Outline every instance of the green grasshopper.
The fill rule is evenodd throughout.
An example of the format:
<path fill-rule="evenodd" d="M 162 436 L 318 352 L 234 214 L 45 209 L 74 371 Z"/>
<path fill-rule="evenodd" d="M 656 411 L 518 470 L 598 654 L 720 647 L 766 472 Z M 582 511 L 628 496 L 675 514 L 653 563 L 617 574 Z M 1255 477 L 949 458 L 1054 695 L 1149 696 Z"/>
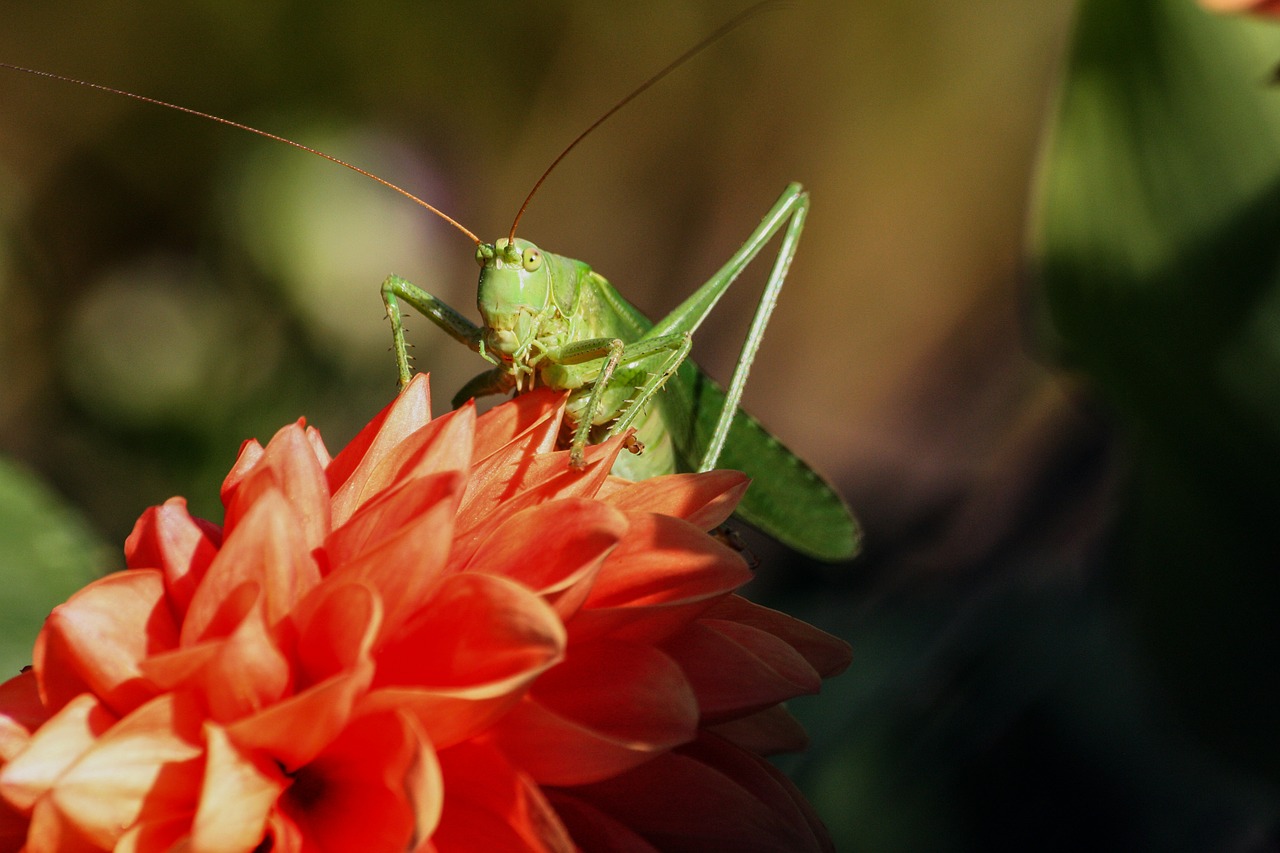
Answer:
<path fill-rule="evenodd" d="M 402 300 L 495 366 L 466 383 L 452 401 L 455 407 L 473 397 L 522 391 L 539 385 L 570 392 L 565 413 L 571 429 L 570 465 L 581 467 L 585 445 L 633 429 L 642 453 L 619 456 L 613 472 L 632 480 L 683 470 L 707 471 L 719 464 L 749 473 L 754 481 L 739 505 L 736 514 L 798 551 L 832 562 L 854 556 L 859 534 L 851 512 L 831 487 L 738 406 L 751 365 L 797 247 L 810 202 L 800 184 L 790 184 L 743 246 L 704 284 L 659 322 L 653 324 L 588 264 L 544 251 L 526 240 L 506 237 L 489 244 L 476 241 L 479 267 L 478 305 L 483 323 L 477 325 L 440 300 L 398 276 L 390 276 L 382 286 L 402 386 L 411 379 L 400 305 Z M 780 230 L 783 240 L 727 392 L 687 359 L 695 332 L 736 277 Z"/>
<path fill-rule="evenodd" d="M 507 237 L 487 244 L 451 217 L 399 186 L 354 165 L 284 137 L 200 111 L 102 85 L 3 63 L 1 67 L 72 83 L 191 114 L 299 148 L 375 180 L 429 210 L 462 232 L 477 246 L 479 325 L 407 280 L 392 274 L 382 285 L 382 296 L 390 322 L 401 388 L 412 378 L 400 304 L 402 300 L 494 366 L 466 383 L 452 400 L 455 407 L 474 397 L 524 391 L 538 386 L 567 391 L 566 419 L 571 435 L 569 465 L 583 467 L 585 445 L 636 430 L 612 472 L 633 480 L 681 471 L 706 471 L 720 465 L 746 472 L 754 481 L 735 511 L 740 517 L 798 551 L 828 562 L 854 557 L 861 534 L 851 511 L 830 485 L 738 407 L 753 360 L 795 254 L 809 206 L 809 194 L 798 184 L 791 183 L 744 244 L 717 273 L 659 322 L 652 323 L 588 264 L 544 251 L 515 235 L 520 218 L 543 181 L 570 150 L 627 102 L 767 4 L 766 0 L 728 22 L 622 99 L 564 149 L 538 181 L 520 209 Z M 782 242 L 726 392 L 688 359 L 693 335 L 738 275 L 780 231 Z"/>

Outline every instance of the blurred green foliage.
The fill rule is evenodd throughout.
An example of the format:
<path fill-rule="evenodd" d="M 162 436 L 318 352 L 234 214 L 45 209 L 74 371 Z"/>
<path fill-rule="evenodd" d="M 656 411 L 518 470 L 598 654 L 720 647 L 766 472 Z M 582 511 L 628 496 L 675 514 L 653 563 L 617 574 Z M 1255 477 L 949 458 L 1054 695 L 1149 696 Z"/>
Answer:
<path fill-rule="evenodd" d="M 91 580 L 108 562 L 107 547 L 89 528 L 78 514 L 50 493 L 35 476 L 4 460 L 0 460 L 0 567 L 4 567 L 0 590 L 0 679 L 6 680 L 31 662 L 31 642 L 51 608 Z"/>
<path fill-rule="evenodd" d="M 1134 476 L 1113 556 L 1116 580 L 1124 586 L 1163 680 L 1204 735 L 1243 765 L 1280 779 L 1280 748 L 1272 735 L 1280 704 L 1276 681 L 1280 628 L 1280 327 L 1280 93 L 1267 83 L 1268 71 L 1280 57 L 1280 32 L 1262 23 L 1210 17 L 1189 3 L 1149 1 L 1129 4 L 1085 3 L 1041 187 L 1036 248 L 1047 317 L 1065 362 L 1089 373 L 1120 417 L 1133 456 Z"/>

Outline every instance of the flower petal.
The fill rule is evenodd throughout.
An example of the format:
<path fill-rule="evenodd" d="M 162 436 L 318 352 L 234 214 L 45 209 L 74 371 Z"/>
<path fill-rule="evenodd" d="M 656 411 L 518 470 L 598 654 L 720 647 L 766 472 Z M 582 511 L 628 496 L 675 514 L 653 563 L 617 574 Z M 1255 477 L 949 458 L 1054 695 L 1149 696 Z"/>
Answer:
<path fill-rule="evenodd" d="M 191 849 L 200 853 L 242 853 L 254 850 L 265 835 L 267 817 L 288 782 L 276 766 L 260 757 L 251 757 L 238 750 L 220 727 L 208 723 L 205 728 L 207 758 L 199 802 L 191 829 Z"/>
<path fill-rule="evenodd" d="M 496 454 L 508 457 L 517 456 L 523 458 L 553 451 L 558 439 L 567 393 L 541 388 L 517 396 L 513 399 L 488 411 L 477 419 L 473 463 L 477 466 Z"/>
<path fill-rule="evenodd" d="M 609 495 L 605 501 L 622 510 L 651 512 L 682 518 L 704 531 L 710 530 L 726 521 L 740 501 L 750 482 L 746 475 L 736 471 L 719 469 L 699 474 L 672 474 L 630 483 Z"/>
<path fill-rule="evenodd" d="M 753 577 L 741 556 L 684 520 L 650 513 L 629 512 L 629 533 L 612 553 L 596 580 L 587 601 L 571 622 L 570 628 L 575 641 L 607 635 L 621 639 L 654 642 L 672 633 Z"/>
<path fill-rule="evenodd" d="M 157 683 L 171 689 L 185 688 L 200 696 L 212 719 L 224 723 L 252 714 L 281 699 L 290 687 L 291 676 L 289 662 L 277 647 L 264 620 L 259 591 L 255 584 L 247 583 L 240 588 L 249 595 L 249 606 L 243 610 L 237 626 L 226 636 L 191 645 L 166 655 L 155 656 L 143 663 L 141 668 Z"/>
<path fill-rule="evenodd" d="M 443 578 L 435 594 L 421 608 L 414 621 L 379 650 L 375 689 L 360 706 L 364 711 L 399 706 L 414 713 L 437 748 L 448 746 L 487 728 L 497 716 L 514 704 L 533 680 L 563 657 L 565 629 L 552 608 L 536 595 L 515 582 L 494 576 L 466 573 Z"/>
<path fill-rule="evenodd" d="M 382 600 L 383 616 L 381 630 L 384 635 L 400 629 L 408 617 L 415 612 L 444 570 L 448 559 L 460 483 L 450 477 L 423 478 L 425 493 L 414 485 L 400 491 L 406 501 L 415 504 L 420 500 L 428 501 L 417 514 L 387 536 L 375 547 L 366 551 L 358 558 L 332 571 L 330 578 L 335 581 L 362 581 L 377 591 Z M 370 502 L 367 507 L 370 512 L 379 512 L 379 507 Z M 363 509 L 352 520 L 359 524 Z"/>
<path fill-rule="evenodd" d="M 85 753 L 60 776 L 51 794 L 53 804 L 90 839 L 108 849 L 114 845 L 126 828 L 140 820 L 193 812 L 205 763 L 199 741 L 198 709 L 191 703 L 171 694 L 159 697 L 130 714 L 97 739 Z"/>
<path fill-rule="evenodd" d="M 586 851 L 609 851 L 613 853 L 661 853 L 659 849 L 650 844 L 621 822 L 611 817 L 590 804 L 573 796 L 570 792 L 552 790 L 546 792 L 547 798 L 569 831 L 578 849 Z"/>
<path fill-rule="evenodd" d="M 319 461 L 301 422 L 283 428 L 275 434 L 254 466 L 231 489 L 224 488 L 223 499 L 226 510 L 225 530 L 230 532 L 261 495 L 276 491 L 282 493 L 298 522 L 309 551 L 319 546 L 330 531 L 330 503 L 327 483 Z"/>
<path fill-rule="evenodd" d="M 157 818 L 142 820 L 125 830 L 112 849 L 112 853 L 156 853 L 156 851 L 185 851 L 190 849 L 189 839 L 191 830 L 191 816 L 184 813 Z"/>
<path fill-rule="evenodd" d="M 318 683 L 334 675 L 353 672 L 361 666 L 372 664 L 371 651 L 384 619 L 382 600 L 374 588 L 360 579 L 337 581 L 331 580 L 318 586 L 300 606 L 293 618 L 298 637 L 296 656 L 299 670 L 299 687 Z"/>
<path fill-rule="evenodd" d="M 467 567 L 467 571 L 497 575 L 516 580 L 545 598 L 566 619 L 577 610 L 588 594 L 598 569 L 628 529 L 627 519 L 619 512 L 598 502 L 581 499 L 568 499 L 533 506 L 511 516 L 481 543 Z M 530 560 L 530 543 L 538 543 L 536 560 Z"/>
<path fill-rule="evenodd" d="M 23 851 L 28 837 L 30 820 L 15 809 L 2 799 L 0 799 L 0 850 L 11 851 Z"/>
<path fill-rule="evenodd" d="M 726 720 L 752 713 L 799 695 L 816 693 L 821 687 L 821 677 L 793 647 L 771 633 L 735 622 L 702 618 L 664 642 L 662 647 L 677 660 L 696 692 L 704 721 L 713 722 Z"/>
<path fill-rule="evenodd" d="M 409 719 L 393 712 L 357 718 L 321 755 L 297 772 L 280 805 L 318 853 L 400 853 L 413 847 L 419 838 L 431 835 L 444 793 L 433 752 Z M 425 799 L 432 803 L 425 810 L 412 801 Z M 417 823 L 424 816 L 431 824 L 422 826 Z"/>
<path fill-rule="evenodd" d="M 26 846 L 21 849 L 21 853 L 102 853 L 103 848 L 89 838 L 64 816 L 47 797 L 37 803 L 32 815 Z"/>
<path fill-rule="evenodd" d="M 732 850 L 736 853 L 819 852 L 834 850 L 822 824 L 790 781 L 765 761 L 710 734 L 702 734 L 698 741 L 659 757 L 627 773 L 596 784 L 569 789 L 566 793 L 584 800 L 617 819 L 663 851 L 699 853 L 708 850 Z"/>
<path fill-rule="evenodd" d="M 468 742 L 439 753 L 442 772 L 448 784 L 441 822 L 431 841 L 439 853 L 456 853 L 534 851 L 550 853 L 569 853 L 577 849 L 552 808 L 535 785 L 508 762 L 496 748 Z"/>
<path fill-rule="evenodd" d="M 333 525 L 342 525 L 371 493 L 367 487 L 370 477 L 390 454 L 409 436 L 431 422 L 429 384 L 425 375 L 419 374 L 335 457 L 326 470 L 332 501 Z"/>
<path fill-rule="evenodd" d="M 465 487 L 465 479 L 458 471 L 443 471 L 432 475 L 417 477 L 397 488 L 380 494 L 364 504 L 341 526 L 336 528 L 324 544 L 324 552 L 330 566 L 343 566 L 355 561 L 397 534 L 424 514 L 441 507 L 448 513 L 448 531 L 452 530 L 452 519 Z M 443 534 L 436 537 L 446 549 L 452 536 Z"/>
<path fill-rule="evenodd" d="M 26 748 L 0 769 L 0 796 L 25 813 L 29 813 L 38 799 L 50 790 L 65 771 L 95 744 L 96 740 L 120 719 L 93 695 L 85 693 L 70 701 L 33 734 Z"/>
<path fill-rule="evenodd" d="M 40 698 L 35 672 L 30 668 L 0 685 L 0 765 L 12 758 L 27 745 L 33 732 L 51 716 Z"/>
<path fill-rule="evenodd" d="M 185 498 L 174 497 L 161 506 L 148 509 L 139 519 L 125 543 L 126 564 L 131 569 L 158 568 L 164 574 L 169 601 L 174 617 L 180 620 L 185 613 L 195 589 L 215 555 L 222 539 L 221 530 L 209 522 L 194 518 L 189 514 Z"/>
<path fill-rule="evenodd" d="M 373 675 L 373 666 L 370 660 L 359 661 L 352 671 L 331 677 L 275 704 L 257 713 L 226 726 L 229 737 L 244 751 L 263 750 L 291 773 L 318 755 L 347 724 L 352 716 L 357 699 L 364 694 Z"/>
<path fill-rule="evenodd" d="M 305 541 L 301 525 L 283 494 L 272 488 L 259 497 L 227 537 L 194 596 L 181 632 L 181 644 L 187 645 L 207 637 L 214 620 L 227 597 L 246 581 L 260 585 L 266 621 L 271 626 L 278 624 L 300 598 L 320 580 L 318 568 Z"/>
<path fill-rule="evenodd" d="M 586 453 L 586 467 L 580 471 L 568 465 L 568 451 L 545 454 L 528 458 L 496 454 L 474 472 L 458 512 L 457 531 L 451 563 L 460 567 L 469 561 L 482 541 L 511 516 L 523 509 L 553 500 L 593 496 L 608 476 L 608 471 L 622 446 L 622 437 L 618 436 L 602 444 L 589 446 Z"/>
<path fill-rule="evenodd" d="M 722 598 L 704 613 L 704 617 L 736 622 L 754 627 L 778 637 L 797 650 L 823 678 L 830 678 L 844 671 L 852 660 L 852 650 L 848 643 L 803 621 L 755 603 L 737 595 Z"/>
<path fill-rule="evenodd" d="M 808 737 L 803 727 L 783 705 L 779 704 L 750 715 L 707 727 L 707 730 L 733 743 L 758 755 L 769 755 L 803 751 L 808 745 Z"/>
<path fill-rule="evenodd" d="M 697 700 L 676 663 L 651 646 L 604 641 L 573 647 L 564 661 L 540 677 L 525 700 L 504 717 L 493 735 L 509 758 L 540 783 L 551 785 L 578 785 L 614 776 L 694 738 L 699 716 Z"/>
<path fill-rule="evenodd" d="M 470 459 L 475 417 L 474 407 L 465 407 L 449 413 L 421 427 L 376 459 L 376 464 L 368 460 L 334 497 L 334 504 L 343 508 L 342 523 L 367 502 L 386 492 L 414 479 L 450 471 L 464 471 Z"/>
<path fill-rule="evenodd" d="M 471 458 L 471 445 L 475 430 L 475 406 L 465 406 L 408 432 L 395 443 L 384 446 L 380 438 L 349 477 L 333 494 L 334 525 L 344 524 L 364 503 L 382 492 L 413 479 L 445 471 L 464 470 Z M 393 421 L 388 427 L 404 427 L 408 425 Z"/>
<path fill-rule="evenodd" d="M 156 569 L 140 569 L 117 572 L 93 582 L 52 611 L 36 641 L 33 656 L 45 704 L 55 710 L 83 691 L 95 692 L 117 714 L 124 715 L 156 695 L 157 691 L 144 676 L 138 664 L 149 655 L 175 647 L 179 633 L 166 601 L 164 576 Z"/>

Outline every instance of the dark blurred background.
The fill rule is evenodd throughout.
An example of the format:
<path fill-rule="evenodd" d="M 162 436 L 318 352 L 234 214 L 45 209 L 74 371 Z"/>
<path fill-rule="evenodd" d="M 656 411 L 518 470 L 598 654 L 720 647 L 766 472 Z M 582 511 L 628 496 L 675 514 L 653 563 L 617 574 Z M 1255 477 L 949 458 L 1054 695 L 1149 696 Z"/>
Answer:
<path fill-rule="evenodd" d="M 784 762 L 815 800 L 843 850 L 1276 850 L 1276 736 L 1273 550 L 1236 529 L 1243 551 L 1196 550 L 1180 572 L 1159 572 L 1164 534 L 1132 509 L 1140 496 L 1199 493 L 1197 482 L 1149 464 L 1150 412 L 1127 408 L 1090 341 L 1111 340 L 1088 323 L 1064 324 L 1061 290 L 1026 254 L 1034 170 L 1065 73 L 1074 3 L 1031 0 L 788 3 L 759 15 L 610 120 L 563 163 L 533 203 L 520 232 L 549 250 L 588 261 L 648 314 L 659 317 L 718 268 L 792 179 L 812 190 L 810 222 L 746 394 L 746 407 L 840 487 L 866 526 L 866 553 L 851 566 L 816 566 L 751 536 L 761 563 L 753 597 L 804 616 L 854 643 L 855 664 L 817 700 L 796 703 L 815 740 L 809 756 Z M 395 271 L 472 315 L 476 273 L 468 241 L 393 193 L 314 157 L 219 125 L 73 86 L 0 69 L 0 577 L 1 663 L 20 667 L 42 614 L 82 581 L 82 565 L 117 566 L 119 545 L 143 507 L 183 493 L 198 514 L 218 519 L 217 487 L 244 436 L 262 438 L 303 414 L 338 448 L 394 393 L 394 370 L 377 285 Z M 0 10 L 0 60 L 91 80 L 246 122 L 355 162 L 418 193 L 488 240 L 504 233 L 529 186 L 569 140 L 641 80 L 744 7 L 745 2 L 283 2 L 279 0 L 111 4 L 20 0 Z M 767 265 L 761 262 L 698 334 L 693 357 L 722 380 L 729 375 Z M 438 407 L 483 363 L 420 318 L 409 320 L 419 369 L 431 371 Z M 1238 78 L 1258 90 L 1280 42 L 1254 24 L 1243 38 L 1257 50 Z M 1264 515 L 1280 507 L 1268 476 L 1235 491 L 1229 470 L 1218 485 Z M 1156 515 L 1189 536 L 1199 518 L 1193 500 Z M 1214 619 L 1199 620 L 1207 578 L 1213 582 Z M 1260 431 L 1258 447 L 1280 447 L 1279 432 Z"/>

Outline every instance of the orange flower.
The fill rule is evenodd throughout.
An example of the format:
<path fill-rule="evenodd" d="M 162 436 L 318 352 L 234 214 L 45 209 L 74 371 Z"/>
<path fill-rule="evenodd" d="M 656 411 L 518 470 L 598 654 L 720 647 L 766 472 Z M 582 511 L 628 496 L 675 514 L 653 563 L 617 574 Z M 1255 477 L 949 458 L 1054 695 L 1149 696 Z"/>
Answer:
<path fill-rule="evenodd" d="M 803 745 L 803 734 L 779 703 L 811 691 L 849 663 L 849 648 L 838 639 L 732 594 L 750 575 L 739 555 L 705 533 L 730 515 L 747 482 L 734 471 L 664 477 L 633 484 L 607 475 L 621 441 L 590 448 L 586 471 L 574 471 L 556 446 L 564 397 L 529 393 L 478 417 L 470 405 L 432 421 L 425 377 L 420 377 L 332 460 L 315 430 L 296 423 L 279 431 L 266 447 L 247 441 L 223 487 L 224 527 L 192 518 L 180 498 L 145 512 L 125 545 L 129 569 L 94 582 L 53 611 L 36 641 L 33 668 L 0 686 L 0 849 L 35 852 L 190 850 L 194 853 L 536 850 L 829 850 L 823 827 L 792 785 L 759 756 Z"/>

